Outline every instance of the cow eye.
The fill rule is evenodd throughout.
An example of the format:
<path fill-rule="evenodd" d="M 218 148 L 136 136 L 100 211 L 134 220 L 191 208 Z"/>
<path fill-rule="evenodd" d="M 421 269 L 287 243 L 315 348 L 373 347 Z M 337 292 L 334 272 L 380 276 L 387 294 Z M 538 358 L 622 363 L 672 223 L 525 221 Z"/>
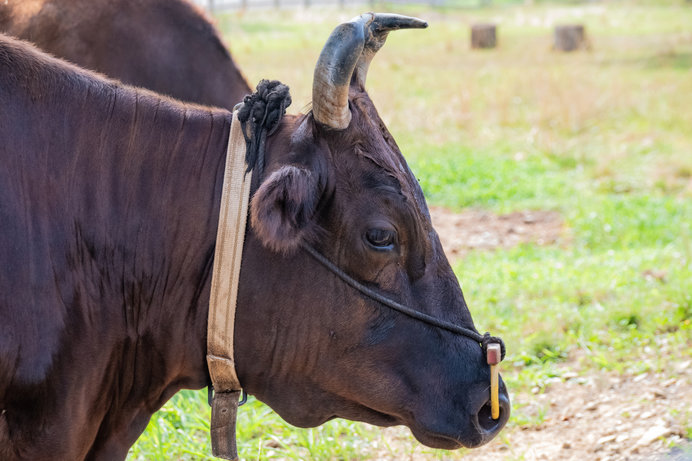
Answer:
<path fill-rule="evenodd" d="M 393 249 L 396 238 L 396 234 L 393 230 L 374 228 L 370 228 L 365 235 L 366 240 L 370 246 L 377 250 L 389 250 Z"/>

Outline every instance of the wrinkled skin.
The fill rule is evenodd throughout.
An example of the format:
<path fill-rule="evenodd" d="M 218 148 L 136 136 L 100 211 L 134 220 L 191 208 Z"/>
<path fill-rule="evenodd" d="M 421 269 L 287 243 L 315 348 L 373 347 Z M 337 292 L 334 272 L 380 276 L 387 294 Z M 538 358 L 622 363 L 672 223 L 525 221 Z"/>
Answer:
<path fill-rule="evenodd" d="M 30 41 L 45 51 L 86 68 L 97 71 L 130 85 L 142 87 L 185 101 L 230 109 L 252 91 L 224 45 L 218 32 L 199 8 L 187 0 L 9 0 L 0 2 L 0 32 Z"/>
<path fill-rule="evenodd" d="M 210 384 L 206 361 L 206 326 L 212 265 L 230 115 L 227 111 L 183 105 L 155 94 L 122 86 L 46 56 L 24 43 L 0 37 L 0 263 L 0 460 L 35 460 L 123 459 L 155 411 L 180 388 L 200 388 Z M 509 417 L 508 397 L 502 385 L 502 415 L 497 422 L 487 418 L 488 372 L 479 344 L 396 314 L 349 288 L 296 246 L 309 241 L 355 278 L 423 312 L 472 328 L 472 319 L 430 221 L 421 190 L 363 88 L 351 88 L 352 124 L 338 133 L 315 122 L 311 114 L 288 117 L 268 142 L 266 176 L 255 181 L 240 283 L 235 342 L 238 375 L 246 390 L 271 406 L 292 425 L 314 426 L 337 416 L 381 425 L 406 424 L 421 442 L 437 448 L 475 447 L 493 438 Z"/>

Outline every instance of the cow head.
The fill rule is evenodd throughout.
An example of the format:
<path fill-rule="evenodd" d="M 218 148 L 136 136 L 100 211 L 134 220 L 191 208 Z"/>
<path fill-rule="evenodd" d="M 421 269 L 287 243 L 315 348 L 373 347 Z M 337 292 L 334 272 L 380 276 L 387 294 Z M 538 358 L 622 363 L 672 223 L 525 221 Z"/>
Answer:
<path fill-rule="evenodd" d="M 389 30 L 427 26 L 420 20 L 398 16 L 366 14 L 336 28 L 322 51 L 315 70 L 312 113 L 286 118 L 278 132 L 267 140 L 266 171 L 251 200 L 251 227 L 246 244 L 236 327 L 236 361 L 239 378 L 245 389 L 270 405 L 288 421 L 297 426 L 315 426 L 337 416 L 382 425 L 406 424 L 425 445 L 443 448 L 474 447 L 489 441 L 505 424 L 509 416 L 509 399 L 501 383 L 501 416 L 495 421 L 489 415 L 489 369 L 478 343 L 399 314 L 353 289 L 310 257 L 300 245 L 312 245 L 352 277 L 381 294 L 427 314 L 473 329 L 473 323 L 458 283 L 433 228 L 421 188 L 377 112 L 364 87 L 369 61 L 383 44 Z"/>

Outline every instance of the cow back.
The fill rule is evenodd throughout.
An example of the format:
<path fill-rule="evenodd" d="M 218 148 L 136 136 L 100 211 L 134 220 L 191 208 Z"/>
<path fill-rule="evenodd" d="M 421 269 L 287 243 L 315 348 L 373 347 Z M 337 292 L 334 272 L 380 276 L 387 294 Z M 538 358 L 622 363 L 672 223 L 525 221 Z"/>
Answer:
<path fill-rule="evenodd" d="M 0 31 L 34 43 L 45 51 L 89 69 L 95 70 L 128 84 L 145 88 L 185 101 L 220 107 L 231 108 L 250 92 L 248 85 L 222 41 L 218 32 L 201 10 L 186 0 L 27 0 L 20 2 L 15 0 L 0 4 Z"/>

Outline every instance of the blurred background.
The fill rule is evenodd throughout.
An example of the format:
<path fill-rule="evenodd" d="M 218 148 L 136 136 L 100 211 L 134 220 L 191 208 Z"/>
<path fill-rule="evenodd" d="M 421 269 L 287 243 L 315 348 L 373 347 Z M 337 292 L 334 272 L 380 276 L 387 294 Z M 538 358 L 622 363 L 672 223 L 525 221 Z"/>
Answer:
<path fill-rule="evenodd" d="M 689 459 L 692 422 L 692 4 L 686 0 L 610 1 L 436 0 L 396 3 L 308 0 L 198 0 L 213 17 L 240 68 L 253 85 L 263 78 L 278 79 L 290 86 L 294 102 L 289 112 L 304 111 L 310 102 L 313 67 L 329 32 L 339 23 L 368 10 L 416 15 L 430 22 L 428 30 L 393 33 L 370 67 L 367 89 L 423 187 L 439 234 L 461 284 L 478 329 L 502 336 L 509 350 L 501 370 L 512 397 L 512 418 L 500 436 L 482 449 L 447 452 L 427 449 L 414 440 L 406 428 L 381 428 L 338 420 L 313 429 L 296 429 L 285 423 L 267 407 L 253 399 L 239 411 L 238 438 L 241 459 L 591 459 Z M 152 420 L 128 460 L 209 459 L 207 391 L 183 392 L 175 396 Z M 471 48 L 471 28 L 476 25 L 494 26 L 495 38 Z M 556 26 L 581 26 L 566 29 L 568 35 L 556 36 Z"/>

